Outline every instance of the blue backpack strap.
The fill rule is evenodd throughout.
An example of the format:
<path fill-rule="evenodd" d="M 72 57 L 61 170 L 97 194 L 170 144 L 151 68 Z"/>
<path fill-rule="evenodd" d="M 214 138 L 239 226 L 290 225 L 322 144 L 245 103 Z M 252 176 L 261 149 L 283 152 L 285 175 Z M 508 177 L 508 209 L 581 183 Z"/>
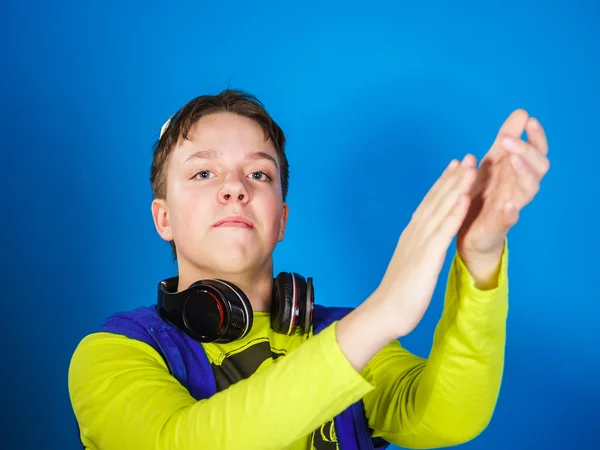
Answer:
<path fill-rule="evenodd" d="M 391 444 L 381 438 L 372 437 L 370 428 L 369 428 L 364 407 L 364 402 L 361 400 L 352 405 L 335 418 L 336 429 L 340 447 L 343 450 L 386 450 Z"/>
<path fill-rule="evenodd" d="M 353 405 L 352 409 L 354 417 L 354 422 L 357 429 L 357 434 L 359 437 L 360 449 L 366 448 L 376 450 L 386 450 L 390 445 L 390 443 L 380 437 L 372 437 L 372 429 L 368 426 L 368 422 L 364 406 L 364 402 L 360 401 Z"/>
<path fill-rule="evenodd" d="M 145 307 L 114 315 L 105 322 L 99 331 L 120 334 L 143 342 L 149 345 L 159 353 L 167 365 L 171 374 L 184 386 L 185 386 L 196 399 L 207 398 L 216 392 L 216 383 L 207 357 L 201 345 L 190 338 L 160 317 L 155 307 Z"/>
<path fill-rule="evenodd" d="M 345 307 L 328 307 L 320 305 L 315 304 L 314 308 L 313 317 L 313 333 L 316 334 L 318 333 L 335 321 L 338 321 L 353 310 L 353 308 Z"/>
<path fill-rule="evenodd" d="M 141 341 L 149 345 L 162 356 L 168 367 L 170 372 L 181 384 L 185 385 L 187 381 L 187 372 L 179 352 L 166 336 L 166 332 L 167 324 L 163 321 L 158 320 L 158 317 L 153 313 L 152 308 L 138 308 L 132 311 L 129 311 L 116 314 L 109 318 L 98 331 L 120 334 L 135 340 Z"/>

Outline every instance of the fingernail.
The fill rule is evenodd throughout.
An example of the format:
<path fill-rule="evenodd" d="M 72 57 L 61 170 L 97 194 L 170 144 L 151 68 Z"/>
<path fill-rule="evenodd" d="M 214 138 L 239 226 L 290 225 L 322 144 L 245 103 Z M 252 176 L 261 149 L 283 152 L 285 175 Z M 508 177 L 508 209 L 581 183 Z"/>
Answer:
<path fill-rule="evenodd" d="M 502 143 L 505 148 L 510 149 L 515 149 L 516 147 L 516 140 L 513 138 L 509 136 L 507 136 L 503 138 Z"/>
<path fill-rule="evenodd" d="M 530 124 L 531 128 L 535 130 L 539 128 L 539 123 L 536 118 L 532 118 L 534 117 L 530 118 Z"/>

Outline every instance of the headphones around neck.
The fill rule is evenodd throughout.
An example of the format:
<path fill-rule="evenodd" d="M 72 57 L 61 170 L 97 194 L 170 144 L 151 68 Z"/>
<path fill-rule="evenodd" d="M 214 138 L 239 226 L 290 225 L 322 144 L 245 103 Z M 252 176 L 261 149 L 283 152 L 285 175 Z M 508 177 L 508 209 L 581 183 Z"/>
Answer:
<path fill-rule="evenodd" d="M 253 322 L 253 312 L 250 302 L 242 290 L 231 282 L 219 279 L 209 279 L 197 281 L 185 290 L 177 292 L 178 276 L 161 281 L 158 286 L 157 308 L 160 315 L 198 342 L 230 342 L 241 339 L 250 332 Z M 306 279 L 297 273 L 289 272 L 281 272 L 274 280 L 271 307 L 271 326 L 275 332 L 286 335 L 292 335 L 298 333 L 308 334 L 311 326 L 314 307 L 314 291 L 312 278 Z"/>

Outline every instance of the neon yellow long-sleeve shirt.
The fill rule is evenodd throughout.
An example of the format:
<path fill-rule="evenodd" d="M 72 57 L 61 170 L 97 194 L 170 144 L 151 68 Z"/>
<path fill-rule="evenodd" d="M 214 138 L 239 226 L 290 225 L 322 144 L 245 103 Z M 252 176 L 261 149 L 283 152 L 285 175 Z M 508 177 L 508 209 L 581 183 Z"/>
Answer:
<path fill-rule="evenodd" d="M 337 344 L 334 323 L 309 339 L 297 335 L 289 337 L 273 333 L 268 313 L 255 313 L 253 330 L 243 340 L 232 343 L 203 345 L 214 370 L 218 392 L 210 398 L 198 401 L 172 376 L 160 355 L 147 344 L 123 336 L 106 333 L 91 333 L 80 342 L 74 353 L 69 370 L 69 392 L 84 444 L 89 449 L 111 450 L 116 449 L 198 449 L 325 450 L 338 448 L 332 418 L 362 397 L 373 434 L 405 448 L 437 448 L 466 442 L 480 433 L 490 420 L 497 400 L 503 371 L 506 317 L 508 308 L 507 252 L 505 249 L 497 288 L 479 291 L 459 257 L 454 258 L 447 283 L 444 312 L 435 333 L 433 347 L 427 360 L 412 354 L 394 340 L 379 352 L 360 373 L 353 369 Z"/>

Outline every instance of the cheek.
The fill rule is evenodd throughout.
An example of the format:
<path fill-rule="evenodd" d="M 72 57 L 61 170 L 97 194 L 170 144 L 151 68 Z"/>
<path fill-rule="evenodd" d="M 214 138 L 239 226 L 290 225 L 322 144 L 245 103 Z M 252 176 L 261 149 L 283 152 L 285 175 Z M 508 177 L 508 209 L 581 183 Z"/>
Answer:
<path fill-rule="evenodd" d="M 197 233 L 198 229 L 211 222 L 211 217 L 209 213 L 210 205 L 206 194 L 200 196 L 200 193 L 189 190 L 180 190 L 173 197 L 176 201 L 171 209 L 172 215 L 173 227 L 177 229 L 173 231 L 184 234 Z"/>
<path fill-rule="evenodd" d="M 265 217 L 268 218 L 267 223 L 268 228 L 271 234 L 279 234 L 282 210 L 282 206 L 280 202 L 276 199 L 271 199 L 263 204 L 263 210 L 265 213 Z"/>

